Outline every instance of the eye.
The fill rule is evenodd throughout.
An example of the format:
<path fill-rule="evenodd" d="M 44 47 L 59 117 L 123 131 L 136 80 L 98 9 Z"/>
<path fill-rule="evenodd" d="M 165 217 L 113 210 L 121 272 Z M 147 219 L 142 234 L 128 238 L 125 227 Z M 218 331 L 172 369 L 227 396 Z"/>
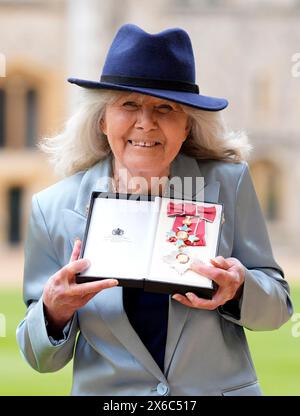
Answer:
<path fill-rule="evenodd" d="M 161 113 L 169 113 L 169 112 L 174 110 L 172 106 L 167 104 L 163 104 L 156 107 L 156 109 Z"/>
<path fill-rule="evenodd" d="M 128 110 L 133 111 L 138 109 L 138 104 L 132 101 L 128 101 L 124 102 L 122 106 Z"/>

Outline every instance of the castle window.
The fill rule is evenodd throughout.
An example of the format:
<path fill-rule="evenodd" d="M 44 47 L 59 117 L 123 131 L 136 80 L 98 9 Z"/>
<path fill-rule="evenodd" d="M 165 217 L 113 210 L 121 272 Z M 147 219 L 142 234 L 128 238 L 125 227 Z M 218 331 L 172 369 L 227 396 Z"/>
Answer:
<path fill-rule="evenodd" d="M 22 195 L 23 191 L 22 187 L 11 187 L 8 191 L 8 214 L 9 212 L 8 221 L 8 240 L 10 244 L 18 244 L 21 240 L 21 213 Z"/>
<path fill-rule="evenodd" d="M 279 216 L 280 186 L 279 181 L 279 173 L 277 168 L 272 162 L 268 161 L 258 161 L 251 164 L 251 172 L 261 207 L 265 217 L 269 221 L 276 221 Z"/>
<path fill-rule="evenodd" d="M 35 90 L 31 89 L 27 91 L 26 96 L 26 147 L 34 147 L 36 142 L 37 136 L 37 93 Z"/>

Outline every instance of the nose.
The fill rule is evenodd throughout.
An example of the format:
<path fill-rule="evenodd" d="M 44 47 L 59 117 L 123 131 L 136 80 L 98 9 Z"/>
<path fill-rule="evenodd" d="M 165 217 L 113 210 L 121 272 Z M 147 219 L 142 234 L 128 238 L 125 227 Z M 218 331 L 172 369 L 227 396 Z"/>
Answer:
<path fill-rule="evenodd" d="M 138 111 L 137 117 L 135 125 L 136 128 L 141 129 L 145 131 L 148 131 L 157 129 L 157 125 L 153 110 L 154 109 L 150 108 L 141 107 Z"/>

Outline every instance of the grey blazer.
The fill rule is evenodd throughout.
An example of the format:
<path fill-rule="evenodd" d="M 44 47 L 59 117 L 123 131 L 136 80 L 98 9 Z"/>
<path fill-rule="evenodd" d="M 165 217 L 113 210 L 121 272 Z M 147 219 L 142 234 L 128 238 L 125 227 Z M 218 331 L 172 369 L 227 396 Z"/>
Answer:
<path fill-rule="evenodd" d="M 179 154 L 171 165 L 171 176 L 188 177 L 204 177 L 205 200 L 224 203 L 225 223 L 222 229 L 218 254 L 227 257 L 237 257 L 247 269 L 242 297 L 234 310 L 230 302 L 213 311 L 193 309 L 184 306 L 170 297 L 168 328 L 165 356 L 165 369 L 163 373 L 130 324 L 123 307 L 122 287 L 116 287 L 102 291 L 76 313 L 66 329 L 64 339 L 56 341 L 47 335 L 41 296 L 46 280 L 69 261 L 75 237 L 83 238 L 86 221 L 86 208 L 93 190 L 109 191 L 107 178 L 111 175 L 111 161 L 109 157 L 89 169 L 66 178 L 34 195 L 25 248 L 24 289 L 24 300 L 28 308 L 25 319 L 17 327 L 17 339 L 23 355 L 29 364 L 38 372 L 53 372 L 63 368 L 73 357 L 74 369 L 72 395 L 143 395 L 148 396 L 175 395 L 260 395 L 261 391 L 249 351 L 243 327 L 253 330 L 273 330 L 284 324 L 292 314 L 292 306 L 289 296 L 289 288 L 282 271 L 273 257 L 266 228 L 246 163 L 235 164 L 216 161 L 201 161 Z"/>

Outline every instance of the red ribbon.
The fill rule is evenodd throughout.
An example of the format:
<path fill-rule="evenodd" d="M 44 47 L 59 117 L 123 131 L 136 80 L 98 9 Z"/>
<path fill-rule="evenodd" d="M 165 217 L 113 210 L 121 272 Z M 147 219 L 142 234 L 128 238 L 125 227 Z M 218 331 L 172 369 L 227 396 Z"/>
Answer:
<path fill-rule="evenodd" d="M 167 215 L 170 216 L 198 216 L 203 219 L 208 221 L 213 222 L 216 216 L 216 207 L 206 207 L 198 205 L 191 203 L 179 203 L 169 202 L 167 208 Z"/>

